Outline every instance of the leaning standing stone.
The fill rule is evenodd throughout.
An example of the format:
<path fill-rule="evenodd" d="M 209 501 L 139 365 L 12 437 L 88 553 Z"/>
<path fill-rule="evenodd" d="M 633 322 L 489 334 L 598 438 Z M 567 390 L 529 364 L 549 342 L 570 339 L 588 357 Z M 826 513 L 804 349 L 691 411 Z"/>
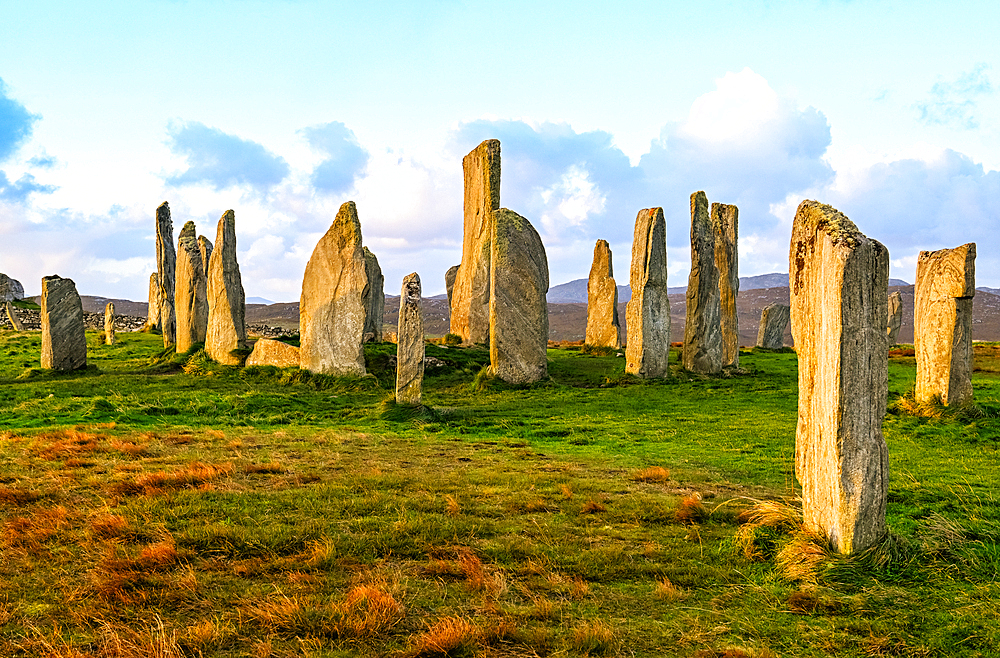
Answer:
<path fill-rule="evenodd" d="M 719 275 L 715 258 L 715 232 L 713 228 L 706 194 L 700 191 L 691 195 L 691 267 L 686 294 L 686 319 L 683 349 L 683 367 L 693 372 L 705 374 L 714 374 L 721 371 L 722 361 L 722 338 L 720 322 L 720 300 Z"/>
<path fill-rule="evenodd" d="M 756 344 L 760 348 L 777 350 L 782 348 L 784 343 L 784 333 L 790 318 L 790 307 L 779 303 L 772 303 L 762 310 Z"/>
<path fill-rule="evenodd" d="M 411 273 L 403 279 L 398 320 L 397 348 L 396 400 L 400 404 L 421 405 L 422 381 L 424 370 L 424 340 L 421 310 L 421 282 L 417 273 Z"/>
<path fill-rule="evenodd" d="M 885 513 L 888 478 L 888 452 L 881 432 L 887 397 L 887 345 L 885 327 L 887 310 L 888 250 L 877 241 L 865 237 L 848 218 L 830 206 L 807 200 L 800 203 L 794 219 L 790 251 L 791 323 L 798 359 L 799 400 L 796 439 L 796 474 L 801 485 L 805 526 L 826 536 L 837 552 L 848 554 L 863 550 L 878 542 L 886 533 Z"/>
<path fill-rule="evenodd" d="M 206 340 L 208 321 L 207 281 L 202 258 L 202 251 L 197 240 L 194 222 L 188 221 L 183 227 L 178 240 L 175 292 L 176 326 L 176 352 L 181 353 L 187 352 L 195 344 Z"/>
<path fill-rule="evenodd" d="M 235 212 L 228 209 L 219 220 L 215 248 L 211 254 L 207 279 L 208 321 L 205 342 L 205 352 L 214 360 L 225 365 L 239 365 L 242 361 L 239 355 L 232 354 L 233 350 L 246 349 L 245 304 L 245 294 L 238 265 L 235 226 Z"/>
<path fill-rule="evenodd" d="M 887 330 L 888 344 L 890 347 L 897 344 L 898 333 L 900 329 L 902 321 L 902 297 L 900 291 L 896 290 L 888 296 L 888 307 Z"/>
<path fill-rule="evenodd" d="M 363 293 L 368 286 L 365 255 L 362 245 L 361 227 L 354 202 L 349 200 L 341 206 L 330 228 L 317 244 L 305 270 L 300 301 L 300 343 L 301 367 L 313 372 L 343 375 L 365 375 L 364 354 L 362 344 L 367 310 Z"/>
<path fill-rule="evenodd" d="M 164 201 L 156 210 L 156 243 L 158 283 L 159 288 L 158 293 L 160 305 L 159 319 L 165 348 L 176 344 L 176 318 L 174 302 L 176 263 L 176 255 L 173 244 L 172 231 L 172 224 L 168 202 Z"/>
<path fill-rule="evenodd" d="M 917 366 L 915 396 L 918 402 L 939 401 L 948 406 L 969 404 L 973 401 L 971 378 L 972 362 L 972 315 L 975 290 L 975 271 L 976 243 L 969 243 L 959 247 L 931 252 L 923 251 L 918 256 L 914 303 L 914 344 Z"/>
<path fill-rule="evenodd" d="M 626 307 L 627 342 L 625 372 L 645 378 L 664 378 L 669 376 L 670 332 L 671 323 L 667 284 L 666 226 L 662 208 L 639 210 L 635 225 L 630 276 L 632 296 Z"/>
<path fill-rule="evenodd" d="M 739 367 L 739 344 L 738 319 L 736 303 L 739 287 L 737 238 L 738 240 L 738 208 L 734 205 L 713 203 L 711 207 L 712 224 L 715 235 L 715 262 L 719 277 L 720 303 L 720 322 L 722 345 L 722 367 Z"/>
<path fill-rule="evenodd" d="M 5 302 L 7 316 L 11 324 L 12 328 L 16 331 L 23 331 L 24 328 L 17 313 L 15 308 L 11 302 Z"/>
<path fill-rule="evenodd" d="M 73 281 L 55 275 L 42 278 L 41 317 L 42 342 L 41 349 L 41 368 L 57 370 L 72 370 L 85 367 L 87 363 L 87 351 L 82 304 Z"/>
<path fill-rule="evenodd" d="M 616 348 L 621 347 L 621 329 L 618 316 L 618 294 L 617 287 L 613 274 L 612 254 L 608 242 L 604 240 L 598 240 L 595 246 L 593 262 L 588 281 L 588 307 L 585 343 L 589 345 Z"/>
<path fill-rule="evenodd" d="M 366 247 L 363 247 L 368 285 L 364 295 L 364 302 L 366 310 L 365 325 L 363 332 L 363 342 L 382 342 L 384 307 L 384 278 L 376 256 Z"/>
<path fill-rule="evenodd" d="M 501 208 L 494 213 L 493 218 L 489 319 L 489 340 L 492 373 L 504 381 L 521 384 L 539 381 L 547 376 L 547 357 L 548 323 L 546 294 L 549 286 L 549 275 L 546 254 L 540 237 L 527 219 L 505 208 Z"/>
<path fill-rule="evenodd" d="M 104 326 L 105 344 L 110 345 L 114 345 L 116 340 L 115 331 L 116 330 L 115 323 L 115 311 L 113 302 L 108 302 L 105 309 Z"/>
<path fill-rule="evenodd" d="M 160 297 L 159 276 L 157 272 L 150 274 L 149 293 L 149 299 L 147 313 L 147 321 L 143 331 L 158 331 L 160 328 L 160 320 L 161 304 Z"/>
<path fill-rule="evenodd" d="M 448 303 L 450 310 L 452 306 L 453 292 L 456 278 L 459 267 L 460 266 L 456 265 L 451 267 L 446 271 L 445 278 Z"/>

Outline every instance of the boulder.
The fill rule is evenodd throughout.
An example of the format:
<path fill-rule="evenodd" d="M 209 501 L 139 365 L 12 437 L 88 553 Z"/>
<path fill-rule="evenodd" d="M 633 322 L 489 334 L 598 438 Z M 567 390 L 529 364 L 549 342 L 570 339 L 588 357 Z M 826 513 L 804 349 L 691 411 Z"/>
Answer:
<path fill-rule="evenodd" d="M 20 300 L 24 298 L 24 291 L 23 286 L 17 279 L 10 278 L 7 274 L 0 273 L 0 303 Z"/>
<path fill-rule="evenodd" d="M 367 312 L 364 296 L 368 284 L 365 254 L 362 245 L 361 227 L 354 202 L 349 200 L 341 206 L 330 228 L 317 244 L 305 269 L 300 300 L 300 341 L 301 367 L 313 372 L 343 375 L 365 375 L 365 364 L 362 344 Z"/>
<path fill-rule="evenodd" d="M 712 224 L 715 235 L 715 262 L 719 277 L 720 305 L 720 324 L 722 344 L 722 367 L 739 367 L 739 337 L 736 301 L 739 289 L 738 256 L 738 206 L 719 203 L 713 203 L 711 207 Z"/>
<path fill-rule="evenodd" d="M 669 378 L 670 332 L 671 323 L 667 284 L 666 228 L 662 208 L 639 210 L 635 224 L 630 275 L 630 285 L 632 296 L 626 307 L 627 342 L 625 372 L 645 378 Z"/>
<path fill-rule="evenodd" d="M 618 314 L 618 290 L 613 274 L 612 255 L 608 241 L 598 240 L 595 246 L 594 257 L 588 280 L 588 289 L 587 322 L 584 342 L 589 345 L 616 348 L 621 348 L 621 329 Z"/>
<path fill-rule="evenodd" d="M 366 309 L 365 324 L 363 332 L 363 342 L 382 342 L 383 330 L 384 303 L 385 299 L 384 290 L 384 278 L 376 256 L 366 247 L 363 247 L 368 285 L 363 295 L 363 301 Z"/>
<path fill-rule="evenodd" d="M 105 307 L 104 322 L 104 341 L 106 345 L 114 345 L 116 340 L 115 332 L 116 328 L 116 321 L 114 303 L 112 302 L 108 302 Z"/>
<path fill-rule="evenodd" d="M 173 244 L 172 231 L 172 222 L 168 202 L 164 201 L 156 210 L 156 245 L 158 284 L 158 296 L 160 304 L 159 323 L 165 347 L 173 346 L 176 341 L 176 318 L 174 302 L 176 265 L 176 255 Z"/>
<path fill-rule="evenodd" d="M 144 329 L 146 331 L 160 331 L 160 316 L 161 308 L 159 278 L 158 272 L 155 272 L 150 275 L 149 292 L 149 297 L 147 313 L 147 320 Z"/>
<path fill-rule="evenodd" d="M 248 367 L 253 366 L 274 366 L 279 368 L 300 367 L 300 348 L 273 339 L 260 338 L 256 342 L 251 353 L 247 358 L 244 365 Z"/>
<path fill-rule="evenodd" d="M 205 341 L 205 352 L 214 360 L 225 365 L 240 365 L 244 359 L 233 351 L 246 349 L 245 296 L 238 264 L 234 210 L 227 210 L 218 223 L 215 247 L 210 256 L 206 287 L 208 303 L 208 319 Z"/>
<path fill-rule="evenodd" d="M 881 429 L 887 401 L 888 349 L 885 329 L 889 255 L 884 245 L 863 235 L 848 218 L 830 206 L 807 200 L 799 204 L 793 224 L 790 251 L 791 324 L 798 360 L 799 399 L 796 438 L 796 475 L 801 485 L 805 527 L 826 536 L 836 552 L 848 554 L 864 550 L 879 541 L 886 533 L 885 515 L 888 479 L 888 453 Z"/>
<path fill-rule="evenodd" d="M 682 360 L 684 368 L 695 373 L 714 374 L 721 372 L 722 362 L 722 339 L 720 319 L 720 296 L 719 273 L 716 264 L 715 236 L 707 198 L 704 192 L 700 191 L 691 195 L 691 266 L 686 293 L 686 319 Z"/>
<path fill-rule="evenodd" d="M 890 347 L 897 344 L 897 338 L 902 322 L 902 297 L 901 292 L 897 290 L 890 294 L 888 298 L 887 339 Z"/>
<path fill-rule="evenodd" d="M 917 366 L 915 396 L 918 402 L 939 401 L 947 406 L 964 405 L 974 402 L 971 379 L 972 365 L 972 316 L 975 291 L 975 271 L 976 243 L 969 243 L 956 248 L 919 252 L 914 293 L 914 346 Z"/>
<path fill-rule="evenodd" d="M 42 278 L 41 311 L 41 330 L 42 334 L 41 357 L 41 367 L 54 370 L 72 370 L 85 367 L 87 363 L 87 350 L 82 303 L 73 281 L 54 275 Z"/>
<path fill-rule="evenodd" d="M 784 334 L 790 318 L 790 307 L 779 303 L 772 303 L 762 310 L 757 338 L 756 347 L 775 350 L 783 348 L 784 343 Z"/>
<path fill-rule="evenodd" d="M 446 270 L 445 278 L 447 295 L 449 310 L 452 307 L 453 293 L 456 277 L 460 265 L 455 265 Z"/>
<path fill-rule="evenodd" d="M 187 352 L 194 344 L 206 342 L 208 318 L 207 278 L 203 263 L 202 251 L 198 241 L 194 222 L 188 221 L 181 230 L 178 240 L 174 307 L 176 311 L 176 352 L 181 353 Z"/>
<path fill-rule="evenodd" d="M 546 254 L 540 237 L 528 220 L 512 211 L 502 208 L 493 214 L 489 318 L 489 342 L 492 373 L 504 381 L 520 384 L 535 382 L 547 377 L 548 320 L 546 294 L 550 285 Z"/>
<path fill-rule="evenodd" d="M 424 371 L 424 336 L 421 309 L 421 282 L 417 273 L 412 273 L 403 278 L 398 319 L 396 377 L 396 386 L 395 399 L 398 404 L 421 405 L 422 383 Z"/>

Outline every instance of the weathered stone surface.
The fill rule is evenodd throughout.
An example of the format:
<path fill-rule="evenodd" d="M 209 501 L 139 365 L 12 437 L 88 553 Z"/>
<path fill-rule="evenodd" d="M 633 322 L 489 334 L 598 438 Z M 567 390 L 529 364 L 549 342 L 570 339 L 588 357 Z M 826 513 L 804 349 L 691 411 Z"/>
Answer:
<path fill-rule="evenodd" d="M 175 289 L 176 329 L 176 351 L 180 353 L 187 352 L 194 344 L 205 342 L 207 334 L 208 318 L 207 279 L 202 260 L 202 251 L 197 240 L 194 222 L 188 221 L 180 232 L 178 240 Z"/>
<path fill-rule="evenodd" d="M 104 342 L 108 345 L 114 345 L 116 338 L 115 334 L 116 328 L 116 320 L 114 304 L 113 302 L 108 302 L 105 308 L 104 321 Z"/>
<path fill-rule="evenodd" d="M 446 287 L 449 310 L 452 307 L 453 293 L 457 273 L 459 269 L 459 265 L 456 265 L 449 268 L 446 273 L 445 276 Z"/>
<path fill-rule="evenodd" d="M 635 224 L 630 275 L 631 299 L 626 306 L 627 341 L 626 350 L 626 372 L 646 378 L 669 378 L 670 330 L 671 322 L 667 283 L 666 227 L 662 208 L 639 210 Z"/>
<path fill-rule="evenodd" d="M 260 338 L 256 342 L 251 353 L 245 361 L 245 366 L 274 366 L 279 368 L 294 367 L 300 367 L 300 348 L 273 339 Z"/>
<path fill-rule="evenodd" d="M 365 367 L 362 343 L 367 311 L 363 294 L 368 284 L 360 224 L 354 202 L 348 201 L 341 206 L 330 228 L 317 244 L 305 270 L 300 305 L 300 341 L 301 367 L 314 372 L 344 375 L 365 375 Z"/>
<path fill-rule="evenodd" d="M 147 313 L 147 321 L 144 330 L 149 331 L 160 331 L 160 315 L 161 309 L 159 278 L 158 272 L 155 272 L 150 275 L 148 308 Z"/>
<path fill-rule="evenodd" d="M 213 252 L 213 244 L 206 236 L 198 236 L 198 246 L 201 256 L 203 269 L 207 277 L 208 268 L 212 252 Z"/>
<path fill-rule="evenodd" d="M 19 300 L 24 298 L 24 292 L 23 285 L 17 280 L 12 278 L 5 274 L 0 273 L 0 303 Z"/>
<path fill-rule="evenodd" d="M 618 348 L 622 345 L 620 324 L 617 311 L 618 301 L 617 285 L 613 276 L 612 254 L 608 242 L 604 240 L 598 240 L 595 246 L 594 257 L 588 280 L 588 298 L 585 343 L 591 345 Z"/>
<path fill-rule="evenodd" d="M 546 254 L 540 237 L 528 220 L 502 207 L 493 214 L 489 319 L 489 341 L 492 372 L 499 378 L 511 383 L 531 383 L 547 377 L 548 317 L 546 295 L 549 285 L 549 275 Z"/>
<path fill-rule="evenodd" d="M 711 207 L 712 224 L 715 235 L 715 262 L 719 277 L 720 305 L 720 323 L 722 346 L 722 356 L 721 363 L 723 367 L 739 367 L 739 334 L 736 301 L 739 288 L 738 261 L 738 208 L 734 205 L 713 203 Z"/>
<path fill-rule="evenodd" d="M 421 307 L 421 282 L 417 273 L 412 273 L 403 278 L 398 319 L 396 377 L 396 402 L 400 404 L 421 405 L 422 383 L 424 371 L 424 337 Z"/>
<path fill-rule="evenodd" d="M 218 223 L 215 247 L 210 256 L 206 288 L 208 303 L 208 321 L 205 340 L 205 351 L 214 361 L 229 365 L 239 365 L 242 360 L 239 355 L 232 354 L 233 350 L 246 349 L 245 296 L 238 264 L 234 210 L 227 210 Z"/>
<path fill-rule="evenodd" d="M 42 278 L 41 315 L 42 344 L 41 349 L 41 368 L 57 370 L 71 370 L 85 367 L 87 363 L 87 348 L 81 299 L 72 280 L 53 275 Z"/>
<path fill-rule="evenodd" d="M 848 218 L 830 206 L 807 200 L 799 204 L 793 224 L 790 254 L 791 323 L 798 359 L 799 393 L 796 444 L 796 475 L 801 484 L 805 526 L 828 537 L 835 551 L 847 554 L 863 550 L 879 541 L 886 532 L 885 515 L 888 478 L 888 453 L 881 429 L 887 401 L 887 343 L 885 327 L 887 312 L 888 250 L 878 242 L 864 236 Z"/>
<path fill-rule="evenodd" d="M 499 207 L 501 161 L 499 140 L 486 140 L 474 149 L 463 159 L 464 182 L 464 222 L 462 262 L 456 275 L 452 298 L 450 324 L 451 333 L 462 336 L 464 343 L 486 343 L 489 338 L 489 320 L 491 268 L 490 264 L 491 250 L 492 220 L 495 212 Z"/>
<path fill-rule="evenodd" d="M 176 253 L 173 245 L 172 230 L 172 222 L 168 202 L 164 201 L 156 210 L 156 244 L 158 285 L 159 289 L 158 294 L 160 304 L 159 323 L 165 347 L 170 347 L 176 343 L 176 316 L 174 302 L 176 266 Z"/>
<path fill-rule="evenodd" d="M 895 291 L 889 295 L 888 301 L 887 335 L 889 347 L 897 344 L 897 339 L 900 328 L 902 324 L 902 296 L 900 291 Z"/>
<path fill-rule="evenodd" d="M 7 317 L 12 327 L 16 331 L 24 331 L 24 327 L 14 306 L 10 301 L 6 301 L 5 304 Z"/>
<path fill-rule="evenodd" d="M 363 342 L 382 342 L 383 337 L 384 293 L 384 278 L 376 256 L 366 247 L 363 247 L 368 285 L 363 295 L 363 300 L 366 310 L 365 324 L 363 332 Z"/>
<path fill-rule="evenodd" d="M 917 364 L 915 396 L 919 402 L 939 401 L 946 405 L 963 405 L 973 402 L 971 378 L 972 362 L 972 315 L 975 290 L 975 271 L 976 243 L 969 243 L 953 249 L 945 249 L 932 252 L 921 251 L 918 258 L 914 296 L 914 346 Z"/>
<path fill-rule="evenodd" d="M 715 258 L 715 236 L 707 198 L 704 192 L 700 191 L 691 195 L 691 266 L 686 295 L 686 319 L 682 361 L 685 368 L 695 373 L 712 374 L 720 372 L 722 364 L 722 338 L 720 320 L 720 298 L 719 275 Z"/>
<path fill-rule="evenodd" d="M 790 306 L 773 302 L 762 310 L 756 345 L 757 347 L 769 349 L 781 349 L 784 343 L 783 338 L 790 316 Z"/>

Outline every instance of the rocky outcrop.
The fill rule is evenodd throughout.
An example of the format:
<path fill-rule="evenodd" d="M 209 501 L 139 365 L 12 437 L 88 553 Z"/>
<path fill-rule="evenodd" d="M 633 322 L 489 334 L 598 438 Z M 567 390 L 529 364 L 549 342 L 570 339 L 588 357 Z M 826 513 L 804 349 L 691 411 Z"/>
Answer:
<path fill-rule="evenodd" d="M 639 211 L 635 224 L 630 275 L 630 285 L 632 296 L 626 307 L 627 340 L 625 372 L 645 378 L 669 378 L 670 324 L 670 308 L 667 285 L 666 227 L 662 208 L 652 208 Z"/>
<path fill-rule="evenodd" d="M 225 365 L 240 365 L 243 360 L 239 354 L 233 351 L 246 349 L 245 296 L 238 264 L 235 225 L 235 212 L 227 209 L 218 223 L 216 243 L 210 258 L 206 289 L 208 301 L 208 320 L 205 342 L 205 352 L 214 360 Z"/>
<path fill-rule="evenodd" d="M 203 254 L 198 241 L 194 222 L 190 221 L 183 226 L 178 239 L 175 293 L 176 325 L 176 351 L 180 353 L 187 352 L 197 343 L 205 342 L 207 334 L 208 318 L 207 278 L 203 263 Z"/>
<path fill-rule="evenodd" d="M 712 224 L 715 235 L 715 263 L 719 278 L 720 304 L 720 323 L 722 346 L 722 358 L 721 363 L 723 367 L 739 367 L 739 333 L 736 301 L 739 289 L 738 256 L 737 242 L 738 238 L 738 206 L 718 203 L 713 203 L 711 207 Z"/>
<path fill-rule="evenodd" d="M 613 274 L 612 254 L 608 242 L 604 240 L 598 240 L 595 246 L 594 257 L 588 280 L 587 323 L 584 343 L 589 345 L 617 348 L 621 347 L 621 328 L 618 316 L 618 290 Z"/>
<path fill-rule="evenodd" d="M 398 404 L 421 405 L 422 383 L 424 371 L 424 338 L 421 308 L 421 282 L 417 273 L 411 273 L 404 278 L 402 285 L 398 322 L 397 343 L 396 382 L 395 399 Z"/>
<path fill-rule="evenodd" d="M 715 236 L 707 198 L 704 192 L 699 191 L 691 195 L 691 266 L 686 294 L 686 319 L 682 361 L 685 369 L 702 374 L 716 374 L 722 370 L 722 338 L 720 320 L 720 297 L 719 276 L 715 255 Z"/>
<path fill-rule="evenodd" d="M 896 345 L 898 334 L 902 324 L 902 297 L 901 292 L 897 290 L 890 294 L 888 298 L 887 338 L 889 347 Z"/>
<path fill-rule="evenodd" d="M 104 341 L 106 345 L 114 345 L 116 341 L 116 323 L 115 308 L 113 302 L 108 302 L 105 308 L 104 321 Z"/>
<path fill-rule="evenodd" d="M 383 330 L 383 320 L 385 302 L 384 287 L 384 278 L 376 256 L 366 247 L 363 248 L 368 286 L 363 295 L 363 302 L 366 309 L 365 324 L 363 332 L 363 342 L 382 342 Z"/>
<path fill-rule="evenodd" d="M 12 278 L 5 274 L 0 273 L 0 303 L 20 300 L 24 298 L 24 292 L 23 285 L 17 280 Z"/>
<path fill-rule="evenodd" d="M 55 275 L 42 278 L 41 315 L 42 343 L 41 348 L 41 368 L 56 370 L 73 370 L 87 366 L 87 347 L 83 319 L 82 303 L 73 281 Z"/>
<path fill-rule="evenodd" d="M 168 202 L 164 201 L 156 210 L 156 245 L 158 285 L 158 299 L 160 304 L 159 323 L 165 347 L 174 346 L 176 339 L 176 318 L 174 302 L 176 265 L 176 255 L 173 244 L 172 231 L 172 224 Z"/>
<path fill-rule="evenodd" d="M 783 304 L 773 303 L 762 309 L 757 339 L 755 347 L 775 350 L 783 348 L 784 333 L 790 318 L 790 307 Z"/>
<path fill-rule="evenodd" d="M 244 365 L 248 367 L 253 366 L 274 366 L 279 368 L 300 367 L 300 349 L 294 346 L 280 341 L 264 338 L 260 338 L 255 342 L 252 352 L 247 358 Z"/>

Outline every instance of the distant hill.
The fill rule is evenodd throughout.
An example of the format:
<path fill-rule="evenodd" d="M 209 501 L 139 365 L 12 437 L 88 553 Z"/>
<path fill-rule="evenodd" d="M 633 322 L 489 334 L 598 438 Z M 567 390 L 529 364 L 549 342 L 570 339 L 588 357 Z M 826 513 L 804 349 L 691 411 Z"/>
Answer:
<path fill-rule="evenodd" d="M 977 287 L 976 290 L 981 291 L 988 292 L 995 295 L 1000 295 L 1000 288 L 991 288 L 983 286 L 984 287 Z"/>

